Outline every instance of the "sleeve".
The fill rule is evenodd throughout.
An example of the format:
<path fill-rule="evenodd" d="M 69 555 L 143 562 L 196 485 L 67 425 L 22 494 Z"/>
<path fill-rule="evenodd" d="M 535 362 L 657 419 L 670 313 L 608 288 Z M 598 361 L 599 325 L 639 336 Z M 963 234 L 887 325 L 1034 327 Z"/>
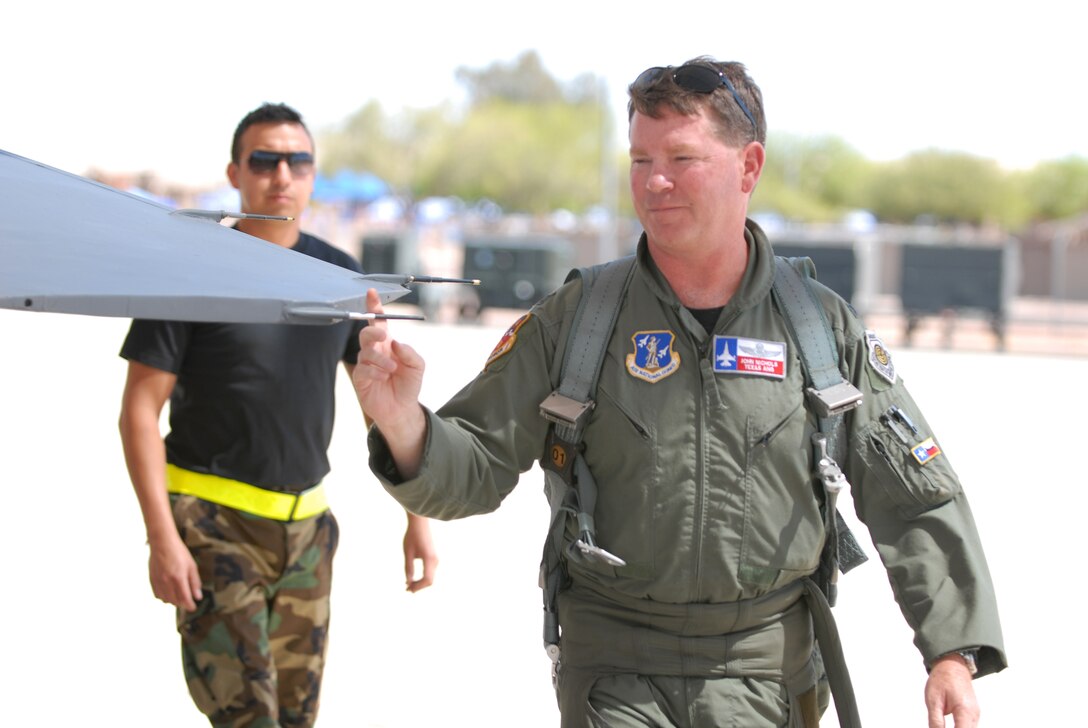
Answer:
<path fill-rule="evenodd" d="M 193 330 L 193 324 L 188 322 L 148 320 L 136 319 L 132 323 L 120 352 L 121 358 L 175 374 L 179 374 Z"/>
<path fill-rule="evenodd" d="M 360 274 L 364 273 L 361 263 L 355 256 L 341 249 L 335 247 L 313 236 L 303 233 L 296 247 L 297 252 L 328 262 Z M 344 349 L 341 355 L 341 362 L 353 365 L 357 363 L 360 348 L 358 339 L 360 331 L 367 325 L 367 321 L 349 321 L 334 325 L 343 326 L 346 332 Z"/>
<path fill-rule="evenodd" d="M 938 657 L 958 649 L 979 647 L 979 675 L 1000 671 L 1007 665 L 993 584 L 967 498 L 941 444 L 895 370 L 891 356 L 875 333 L 863 330 L 857 319 L 850 319 L 845 328 L 843 345 L 844 363 L 854 385 L 863 392 L 863 404 L 847 416 L 848 454 L 845 468 L 859 518 L 866 525 L 886 570 L 899 607 L 916 636 L 914 640 L 928 669 Z"/>
<path fill-rule="evenodd" d="M 367 321 L 351 321 L 344 324 L 349 327 L 350 332 L 345 341 L 344 351 L 341 358 L 343 362 L 353 365 L 357 363 L 360 350 L 359 334 L 363 328 L 367 325 Z"/>
<path fill-rule="evenodd" d="M 437 412 L 427 411 L 428 429 L 420 473 L 415 479 L 403 480 L 398 476 L 380 432 L 372 427 L 369 439 L 371 469 L 382 484 L 407 510 L 425 516 L 448 520 L 494 511 L 517 484 L 520 474 L 530 469 L 543 453 L 548 424 L 539 413 L 539 405 L 557 385 L 551 374 L 560 319 L 551 319 L 546 308 L 538 307 L 511 325 L 493 350 L 483 371 Z"/>

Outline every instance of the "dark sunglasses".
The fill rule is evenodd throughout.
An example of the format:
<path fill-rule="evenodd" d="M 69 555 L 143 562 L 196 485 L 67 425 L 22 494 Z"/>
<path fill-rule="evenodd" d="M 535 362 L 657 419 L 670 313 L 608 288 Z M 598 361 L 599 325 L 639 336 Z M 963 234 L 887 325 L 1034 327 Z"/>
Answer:
<path fill-rule="evenodd" d="M 755 119 L 733 85 L 724 73 L 709 66 L 697 64 L 687 64 L 677 67 L 652 67 L 645 70 L 637 77 L 632 85 L 633 89 L 644 89 L 655 83 L 665 74 L 671 71 L 671 77 L 675 84 L 684 89 L 698 93 L 709 94 L 721 86 L 727 88 L 740 108 L 752 125 L 754 131 L 758 130 Z"/>
<path fill-rule="evenodd" d="M 314 156 L 308 152 L 276 152 L 261 150 L 254 150 L 248 158 L 249 169 L 256 174 L 266 174 L 275 172 L 281 163 L 286 161 L 293 176 L 305 176 L 314 170 Z"/>

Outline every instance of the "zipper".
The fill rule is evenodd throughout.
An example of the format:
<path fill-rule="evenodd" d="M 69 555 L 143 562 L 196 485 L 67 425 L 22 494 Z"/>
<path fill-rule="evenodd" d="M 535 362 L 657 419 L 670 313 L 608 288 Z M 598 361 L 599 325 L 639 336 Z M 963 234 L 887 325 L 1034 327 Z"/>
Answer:
<path fill-rule="evenodd" d="M 696 594 L 702 590 L 702 575 L 703 553 L 706 530 L 705 518 L 707 513 L 708 487 L 706 482 L 707 414 L 707 400 L 712 389 L 716 398 L 716 378 L 710 361 L 716 332 L 725 330 L 739 316 L 739 311 L 735 311 L 726 321 L 720 321 L 701 344 L 692 333 L 681 325 L 681 329 L 685 330 L 692 349 L 698 354 L 697 359 L 700 387 L 698 395 L 696 418 L 696 464 L 695 469 L 696 491 L 693 563 L 694 582 Z"/>
<path fill-rule="evenodd" d="M 891 452 L 881 438 L 875 433 L 870 433 L 869 438 L 874 450 L 880 455 L 890 472 L 893 482 L 889 484 L 889 490 L 893 493 L 902 493 L 903 497 L 899 499 L 892 497 L 893 501 L 898 500 L 905 501 L 903 505 L 909 507 L 924 507 L 924 504 L 908 485 L 908 481 L 903 476 L 896 464 Z"/>

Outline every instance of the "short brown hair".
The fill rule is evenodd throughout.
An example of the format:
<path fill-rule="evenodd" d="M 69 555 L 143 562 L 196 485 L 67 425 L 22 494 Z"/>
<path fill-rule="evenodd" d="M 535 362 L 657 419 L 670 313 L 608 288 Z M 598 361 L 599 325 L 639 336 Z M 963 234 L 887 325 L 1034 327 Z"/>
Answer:
<path fill-rule="evenodd" d="M 752 115 L 752 122 L 728 89 L 724 85 L 710 93 L 702 93 L 684 88 L 674 82 L 671 73 L 663 73 L 650 83 L 637 85 L 633 83 L 629 86 L 628 120 L 632 119 L 636 111 L 645 115 L 656 118 L 662 115 L 662 106 L 684 115 L 695 115 L 702 106 L 708 109 L 721 139 L 732 146 L 742 146 L 752 141 L 766 142 L 766 123 L 760 89 L 748 75 L 745 66 L 738 62 L 720 62 L 708 56 L 699 56 L 681 65 L 691 64 L 707 66 L 722 73 L 732 84 Z"/>

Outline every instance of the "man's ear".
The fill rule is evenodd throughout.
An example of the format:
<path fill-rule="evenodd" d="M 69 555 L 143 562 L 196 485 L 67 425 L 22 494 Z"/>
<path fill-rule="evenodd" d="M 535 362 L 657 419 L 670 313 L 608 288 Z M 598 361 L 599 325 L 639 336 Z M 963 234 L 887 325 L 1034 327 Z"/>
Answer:
<path fill-rule="evenodd" d="M 239 168 L 238 164 L 233 161 L 227 164 L 226 173 L 227 177 L 232 187 L 239 190 L 239 185 L 237 179 Z"/>
<path fill-rule="evenodd" d="M 761 175 L 765 160 L 765 149 L 761 142 L 753 141 L 746 146 L 743 152 L 743 158 L 744 170 L 742 180 L 742 191 L 747 194 L 752 194 Z"/>

